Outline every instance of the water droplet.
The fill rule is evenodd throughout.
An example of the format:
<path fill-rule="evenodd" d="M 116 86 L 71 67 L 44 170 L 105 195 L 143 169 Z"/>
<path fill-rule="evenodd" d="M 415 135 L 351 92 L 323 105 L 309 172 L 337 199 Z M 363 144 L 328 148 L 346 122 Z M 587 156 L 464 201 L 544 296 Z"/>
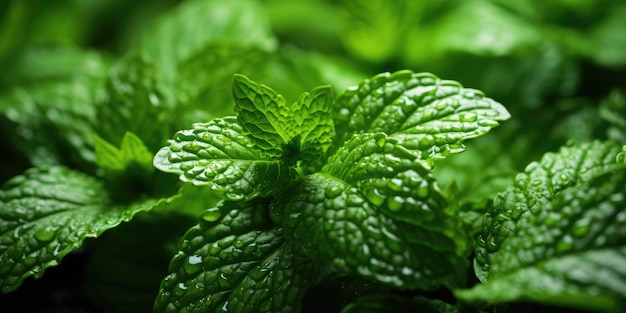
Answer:
<path fill-rule="evenodd" d="M 178 284 L 178 288 L 182 289 L 183 290 L 187 290 L 187 288 L 184 284 L 184 282 L 183 284 L 182 282 Z"/>
<path fill-rule="evenodd" d="M 54 227 L 50 226 L 46 226 L 46 227 L 39 230 L 35 233 L 35 237 L 38 241 L 43 242 L 47 242 L 51 241 L 54 237 L 56 233 L 56 229 Z"/>
<path fill-rule="evenodd" d="M 620 164 L 622 163 L 626 163 L 626 151 L 619 153 L 616 157 L 616 163 Z M 626 145 L 625 145 L 623 149 L 626 149 Z"/>
<path fill-rule="evenodd" d="M 329 199 L 335 198 L 342 194 L 343 189 L 339 186 L 335 185 L 331 185 L 331 186 L 326 187 L 325 192 L 325 197 Z"/>
<path fill-rule="evenodd" d="M 471 112 L 469 112 L 462 114 L 460 117 L 460 121 L 463 122 L 474 122 L 477 120 L 477 116 L 475 113 Z"/>
<path fill-rule="evenodd" d="M 219 208 L 210 208 L 212 209 L 208 209 L 202 216 L 202 219 L 207 222 L 213 222 L 217 221 L 220 217 L 221 216 L 221 212 Z"/>
<path fill-rule="evenodd" d="M 394 196 L 396 197 L 390 198 L 388 199 L 387 204 L 388 208 L 392 211 L 399 211 L 404 205 L 405 200 L 402 198 L 398 196 Z"/>
<path fill-rule="evenodd" d="M 435 108 L 438 110 L 443 110 L 448 107 L 448 104 L 444 101 L 437 101 L 435 104 Z"/>
<path fill-rule="evenodd" d="M 188 263 L 194 265 L 203 263 L 202 262 L 202 257 L 197 255 L 191 255 L 193 256 L 189 256 Z"/>
<path fill-rule="evenodd" d="M 493 120 L 488 119 L 486 120 L 482 120 L 478 121 L 478 125 L 480 126 L 487 127 L 496 127 L 500 124 L 498 122 Z"/>

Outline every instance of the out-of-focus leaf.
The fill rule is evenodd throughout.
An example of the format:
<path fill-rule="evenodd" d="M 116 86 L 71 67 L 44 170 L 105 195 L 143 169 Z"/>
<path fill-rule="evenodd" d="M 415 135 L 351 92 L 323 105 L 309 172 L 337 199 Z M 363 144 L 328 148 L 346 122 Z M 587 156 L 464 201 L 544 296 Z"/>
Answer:
<path fill-rule="evenodd" d="M 174 81 L 179 64 L 208 46 L 210 44 L 235 44 L 241 46 L 245 45 L 258 48 L 264 51 L 273 51 L 276 45 L 276 41 L 258 3 L 251 0 L 232 0 L 228 1 L 214 0 L 194 0 L 181 3 L 178 7 L 162 17 L 140 42 L 140 48 L 156 60 L 168 81 Z"/>
<path fill-rule="evenodd" d="M 457 313 L 458 311 L 456 307 L 440 300 L 431 299 L 420 297 L 413 299 L 392 295 L 372 295 L 368 296 L 362 297 L 342 309 L 340 313 L 398 313 L 413 312 L 436 313 Z"/>
<path fill-rule="evenodd" d="M 59 164 L 69 164 L 86 168 L 96 160 L 93 151 L 92 123 L 95 117 L 94 97 L 104 78 L 108 64 L 108 60 L 93 52 L 83 52 L 73 47 L 58 47 L 32 47 L 16 60 L 12 69 L 19 82 L 0 91 L 0 112 L 10 123 L 3 124 L 4 132 L 10 132 L 15 146 L 26 154 L 34 165 Z M 50 66 L 45 65 L 46 59 Z"/>
<path fill-rule="evenodd" d="M 97 121 L 94 125 L 95 132 L 108 142 L 116 145 L 120 143 L 127 132 L 131 132 L 140 137 L 152 151 L 156 151 L 164 142 L 169 133 L 168 125 L 172 99 L 168 96 L 169 91 L 162 84 L 158 70 L 151 62 L 140 56 L 130 56 L 119 61 L 111 70 L 106 81 L 104 90 L 98 95 L 96 110 Z"/>

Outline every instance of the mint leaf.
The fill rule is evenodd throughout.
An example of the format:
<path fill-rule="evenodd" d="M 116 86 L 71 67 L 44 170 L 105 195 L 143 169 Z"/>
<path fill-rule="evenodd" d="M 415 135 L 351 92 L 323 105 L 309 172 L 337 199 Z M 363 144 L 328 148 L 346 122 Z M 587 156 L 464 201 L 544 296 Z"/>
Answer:
<path fill-rule="evenodd" d="M 143 168 L 148 172 L 152 170 L 152 163 L 153 155 L 144 144 L 142 140 L 134 134 L 130 132 L 126 132 L 122 139 L 120 150 L 108 142 L 96 135 L 94 139 L 95 143 L 96 157 L 96 162 L 99 167 L 106 170 L 118 172 L 125 170 L 130 164 L 137 164 Z"/>
<path fill-rule="evenodd" d="M 207 185 L 224 195 L 227 199 L 236 200 L 249 199 L 258 196 L 268 196 L 274 192 L 290 179 L 289 169 L 279 160 L 269 158 L 263 151 L 253 148 L 250 140 L 243 135 L 243 130 L 234 117 L 226 117 L 222 119 L 216 119 L 210 122 L 194 124 L 192 129 L 178 131 L 175 135 L 173 140 L 169 140 L 169 145 L 158 151 L 154 159 L 154 166 L 165 172 L 179 174 L 180 180 L 198 185 Z"/>
<path fill-rule="evenodd" d="M 493 304 L 524 300 L 610 312 L 620 312 L 626 303 L 626 283 L 624 279 L 626 264 L 626 221 L 624 209 L 626 205 L 626 168 L 622 164 L 618 170 L 607 169 L 590 181 L 561 191 L 553 199 L 531 214 L 525 214 L 520 217 L 514 230 L 503 243 L 491 263 L 489 281 L 470 290 L 460 290 L 455 293 L 462 300 L 472 302 L 484 301 Z"/>
<path fill-rule="evenodd" d="M 139 48 L 153 58 L 159 65 L 168 81 L 174 82 L 179 64 L 210 44 L 219 43 L 231 43 L 256 47 L 264 51 L 273 51 L 276 45 L 276 40 L 271 32 L 269 24 L 257 2 L 249 0 L 234 0 L 230 1 L 210 0 L 195 0 L 182 3 L 169 13 L 157 21 L 150 31 L 140 41 Z"/>
<path fill-rule="evenodd" d="M 444 158 L 451 153 L 457 153 L 464 150 L 463 140 L 483 135 L 502 121 L 511 117 L 502 105 L 484 96 L 481 91 L 464 88 L 457 82 L 440 79 L 429 73 L 415 73 L 405 70 L 392 73 L 383 73 L 366 80 L 356 87 L 349 88 L 336 98 L 333 115 L 339 145 L 349 139 L 354 133 L 383 132 L 399 140 L 400 144 L 412 151 L 425 160 L 432 160 Z"/>
<path fill-rule="evenodd" d="M 458 237 L 456 228 L 460 222 L 455 213 L 446 210 L 446 201 L 439 193 L 435 180 L 416 157 L 397 144 L 397 140 L 379 133 L 358 135 L 351 140 L 330 159 L 323 172 L 310 175 L 297 182 L 273 203 L 272 215 L 274 220 L 285 227 L 286 234 L 300 243 L 307 256 L 322 264 L 327 264 L 337 271 L 376 279 L 382 282 L 402 289 L 419 288 L 428 289 L 437 287 L 442 283 L 456 283 L 460 276 L 455 271 L 465 267 L 465 254 L 466 248 L 463 235 Z"/>
<path fill-rule="evenodd" d="M 314 88 L 311 92 L 302 94 L 297 102 L 288 107 L 284 98 L 269 87 L 254 82 L 242 75 L 235 75 L 233 85 L 233 96 L 238 120 L 256 146 L 275 156 L 283 155 L 290 159 L 303 159 L 307 161 L 315 161 L 322 156 L 331 143 L 333 132 L 333 123 L 330 117 L 330 110 L 333 97 L 331 88 L 327 86 Z M 302 156 L 298 156 L 301 152 Z"/>
<path fill-rule="evenodd" d="M 179 246 L 180 250 L 170 264 L 170 275 L 163 280 L 159 294 L 155 303 L 155 311 L 162 312 L 298 312 L 301 299 L 307 287 L 314 282 L 310 279 L 317 276 L 316 271 L 310 262 L 295 254 L 292 248 L 285 244 L 281 228 L 272 223 L 268 215 L 268 202 L 263 199 L 257 199 L 250 202 L 221 202 L 217 207 L 207 210 L 198 225 L 191 228 L 185 235 Z"/>
<path fill-rule="evenodd" d="M 232 93 L 232 78 L 235 73 L 256 73 L 263 72 L 271 54 L 257 47 L 247 45 L 243 43 L 223 43 L 217 42 L 208 44 L 179 63 L 176 82 L 177 110 L 173 112 L 176 116 L 173 120 L 180 128 L 198 121 L 206 121 L 223 116 L 234 115 Z M 201 69 L 211 69 L 209 72 Z"/>
<path fill-rule="evenodd" d="M 504 241 L 515 231 L 517 223 L 524 215 L 535 214 L 552 201 L 556 195 L 567 188 L 588 182 L 598 174 L 617 167 L 616 158 L 622 147 L 615 143 L 594 141 L 589 143 L 577 143 L 571 142 L 557 153 L 548 153 L 538 162 L 534 162 L 528 165 L 524 173 L 518 174 L 513 185 L 503 192 L 497 195 L 493 205 L 484 217 L 482 230 L 477 241 L 475 264 L 475 269 L 481 281 L 486 281 L 488 276 L 490 264 Z"/>
<path fill-rule="evenodd" d="M 24 51 L 22 55 L 13 61 L 16 80 L 0 92 L 0 112 L 9 122 L 1 126 L 12 129 L 8 136 L 16 148 L 22 151 L 36 165 L 64 164 L 77 166 L 83 168 L 89 168 L 94 159 L 91 122 L 95 119 L 94 97 L 104 78 L 108 62 L 105 58 L 93 52 L 80 50 L 73 47 L 55 47 L 51 48 L 33 47 Z M 42 64 L 37 58 L 46 55 L 50 64 L 36 72 L 31 66 Z M 68 61 L 69 57 L 75 60 L 72 62 Z"/>
<path fill-rule="evenodd" d="M 57 265 L 64 256 L 76 248 L 81 246 L 84 239 L 97 237 L 105 231 L 131 219 L 138 212 L 149 210 L 154 204 L 155 200 L 147 200 L 133 203 L 127 206 L 112 205 L 102 183 L 86 175 L 61 167 L 33 168 L 7 182 L 0 191 L 0 287 L 3 292 L 8 292 L 17 288 L 26 277 L 32 276 L 40 278 L 46 268 Z"/>
<path fill-rule="evenodd" d="M 132 132 L 141 135 L 147 146 L 155 150 L 160 147 L 169 133 L 168 120 L 171 106 L 168 91 L 161 81 L 160 73 L 152 62 L 141 56 L 130 56 L 122 59 L 112 68 L 106 81 L 104 90 L 100 93 L 97 99 L 96 114 L 98 121 L 94 125 L 95 132 L 104 139 L 114 144 L 119 144 L 126 132 Z"/>

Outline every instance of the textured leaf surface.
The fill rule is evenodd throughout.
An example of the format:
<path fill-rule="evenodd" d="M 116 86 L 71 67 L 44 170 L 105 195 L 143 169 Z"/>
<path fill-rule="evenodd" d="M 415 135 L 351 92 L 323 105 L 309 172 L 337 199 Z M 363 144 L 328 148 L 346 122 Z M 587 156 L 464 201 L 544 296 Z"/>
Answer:
<path fill-rule="evenodd" d="M 17 288 L 26 277 L 33 276 L 38 279 L 46 268 L 57 265 L 64 256 L 81 245 L 84 239 L 97 237 L 106 230 L 115 227 L 121 222 L 128 221 L 138 212 L 150 209 L 155 201 L 149 200 L 132 204 L 127 207 L 112 204 L 101 182 L 83 174 L 60 167 L 32 169 L 6 183 L 0 192 L 0 285 L 2 292 L 8 292 Z"/>
<path fill-rule="evenodd" d="M 491 263 L 489 281 L 472 289 L 457 292 L 457 296 L 467 301 L 485 301 L 489 303 L 498 303 L 527 300 L 611 312 L 622 312 L 626 303 L 626 210 L 626 170 L 623 164 L 621 169 L 607 172 L 586 183 L 564 190 L 556 195 L 553 200 L 531 214 L 524 214 L 519 218 L 515 229 L 505 241 Z"/>
<path fill-rule="evenodd" d="M 140 43 L 140 48 L 154 58 L 163 70 L 165 76 L 169 79 L 175 78 L 178 64 L 212 43 L 234 43 L 257 47 L 265 51 L 271 51 L 275 48 L 276 42 L 268 23 L 257 2 L 249 0 L 233 0 L 229 1 L 213 0 L 195 0 L 182 3 L 169 14 L 162 17 L 146 35 Z"/>
<path fill-rule="evenodd" d="M 463 140 L 480 136 L 511 116 L 500 103 L 485 97 L 481 91 L 464 88 L 457 82 L 440 79 L 430 73 L 413 73 L 406 70 L 393 73 L 383 73 L 366 80 L 356 87 L 349 88 L 336 98 L 334 110 L 335 127 L 339 140 L 335 143 L 339 145 L 356 133 L 383 132 L 398 139 L 403 146 L 419 155 L 423 159 L 441 159 L 452 153 L 457 153 L 464 150 Z"/>
<path fill-rule="evenodd" d="M 516 177 L 514 185 L 498 195 L 494 201 L 494 203 L 485 216 L 482 229 L 477 243 L 475 265 L 479 277 L 482 281 L 486 281 L 489 271 L 489 267 L 495 253 L 499 251 L 503 241 L 517 228 L 517 223 L 526 213 L 535 214 L 554 199 L 554 197 L 567 188 L 587 182 L 598 174 L 617 166 L 616 159 L 621 147 L 615 143 L 594 141 L 589 143 L 576 144 L 572 143 L 562 148 L 558 153 L 548 153 L 538 162 L 534 162 L 528 165 L 525 171 Z"/>
<path fill-rule="evenodd" d="M 126 132 L 132 132 L 141 136 L 149 147 L 155 149 L 161 146 L 169 132 L 168 121 L 170 106 L 168 92 L 161 82 L 160 73 L 152 62 L 148 61 L 145 57 L 133 56 L 121 60 L 112 68 L 106 81 L 104 90 L 96 100 L 96 114 L 98 121 L 94 126 L 96 133 L 106 140 L 116 145 L 120 143 Z"/>
<path fill-rule="evenodd" d="M 302 157 L 292 156 L 297 159 L 303 158 L 308 161 L 316 161 L 326 150 L 330 146 L 333 134 L 333 122 L 330 116 L 330 110 L 333 97 L 330 87 L 317 87 L 310 92 L 302 94 L 296 103 L 287 106 L 285 99 L 270 88 L 252 81 L 243 75 L 235 75 L 233 85 L 233 96 L 238 120 L 255 145 L 273 155 L 283 155 L 290 159 L 292 153 L 302 153 Z"/>
<path fill-rule="evenodd" d="M 280 160 L 270 159 L 261 150 L 253 148 L 249 139 L 243 135 L 243 130 L 234 117 L 228 117 L 221 119 L 216 119 L 210 122 L 194 124 L 192 129 L 177 132 L 173 140 L 169 140 L 169 145 L 163 148 L 155 155 L 154 166 L 163 171 L 178 174 L 181 180 L 198 185 L 208 185 L 215 190 L 223 193 L 225 197 L 234 200 L 254 197 L 258 195 L 269 195 L 283 182 L 288 181 L 289 177 L 288 170 Z"/>
<path fill-rule="evenodd" d="M 310 262 L 295 254 L 289 246 L 285 245 L 281 229 L 269 220 L 266 200 L 258 199 L 253 202 L 223 202 L 205 213 L 200 223 L 189 230 L 182 240 L 179 253 L 175 256 L 170 265 L 171 274 L 163 280 L 155 305 L 157 312 L 298 312 L 302 296 L 317 274 Z"/>
<path fill-rule="evenodd" d="M 400 288 L 435 288 L 445 281 L 457 279 L 455 269 L 465 268 L 463 237 L 457 237 L 455 228 L 459 218 L 446 210 L 446 201 L 439 193 L 435 180 L 424 167 L 423 163 L 383 134 L 367 134 L 355 137 L 329 161 L 331 165 L 324 168 L 323 173 L 312 174 L 300 181 L 273 205 L 272 218 L 285 227 L 287 234 L 301 243 L 308 256 L 323 264 L 329 264 L 337 271 L 369 277 Z"/>

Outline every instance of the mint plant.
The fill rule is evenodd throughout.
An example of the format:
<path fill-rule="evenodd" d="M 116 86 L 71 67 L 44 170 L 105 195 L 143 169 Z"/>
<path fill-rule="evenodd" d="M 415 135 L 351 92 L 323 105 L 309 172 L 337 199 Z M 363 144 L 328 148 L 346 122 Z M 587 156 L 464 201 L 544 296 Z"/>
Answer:
<path fill-rule="evenodd" d="M 626 152 L 625 41 L 626 4 L 622 1 L 459 1 L 347 0 L 319 1 L 258 0 L 114 1 L 85 5 L 84 1 L 60 0 L 63 5 L 33 0 L 3 2 L 0 16 L 0 182 L 0 311 L 127 312 L 437 312 L 552 312 L 565 309 L 580 312 L 622 312 L 626 310 Z"/>
<path fill-rule="evenodd" d="M 429 74 L 400 71 L 375 76 L 333 98 L 331 88 L 322 86 L 304 93 L 292 105 L 270 87 L 255 82 L 242 75 L 235 75 L 232 90 L 237 115 L 194 124 L 192 129 L 179 131 L 155 156 L 154 165 L 161 170 L 177 174 L 182 181 L 209 186 L 225 199 L 203 214 L 200 223 L 185 234 L 170 267 L 171 274 L 163 281 L 155 306 L 157 311 L 172 312 L 194 311 L 297 312 L 306 290 L 330 274 L 355 275 L 402 289 L 432 289 L 444 284 L 451 287 L 464 286 L 466 264 L 470 246 L 457 210 L 449 206 L 430 170 L 435 160 L 464 150 L 463 141 L 483 134 L 510 116 L 503 106 L 479 92 Z"/>

